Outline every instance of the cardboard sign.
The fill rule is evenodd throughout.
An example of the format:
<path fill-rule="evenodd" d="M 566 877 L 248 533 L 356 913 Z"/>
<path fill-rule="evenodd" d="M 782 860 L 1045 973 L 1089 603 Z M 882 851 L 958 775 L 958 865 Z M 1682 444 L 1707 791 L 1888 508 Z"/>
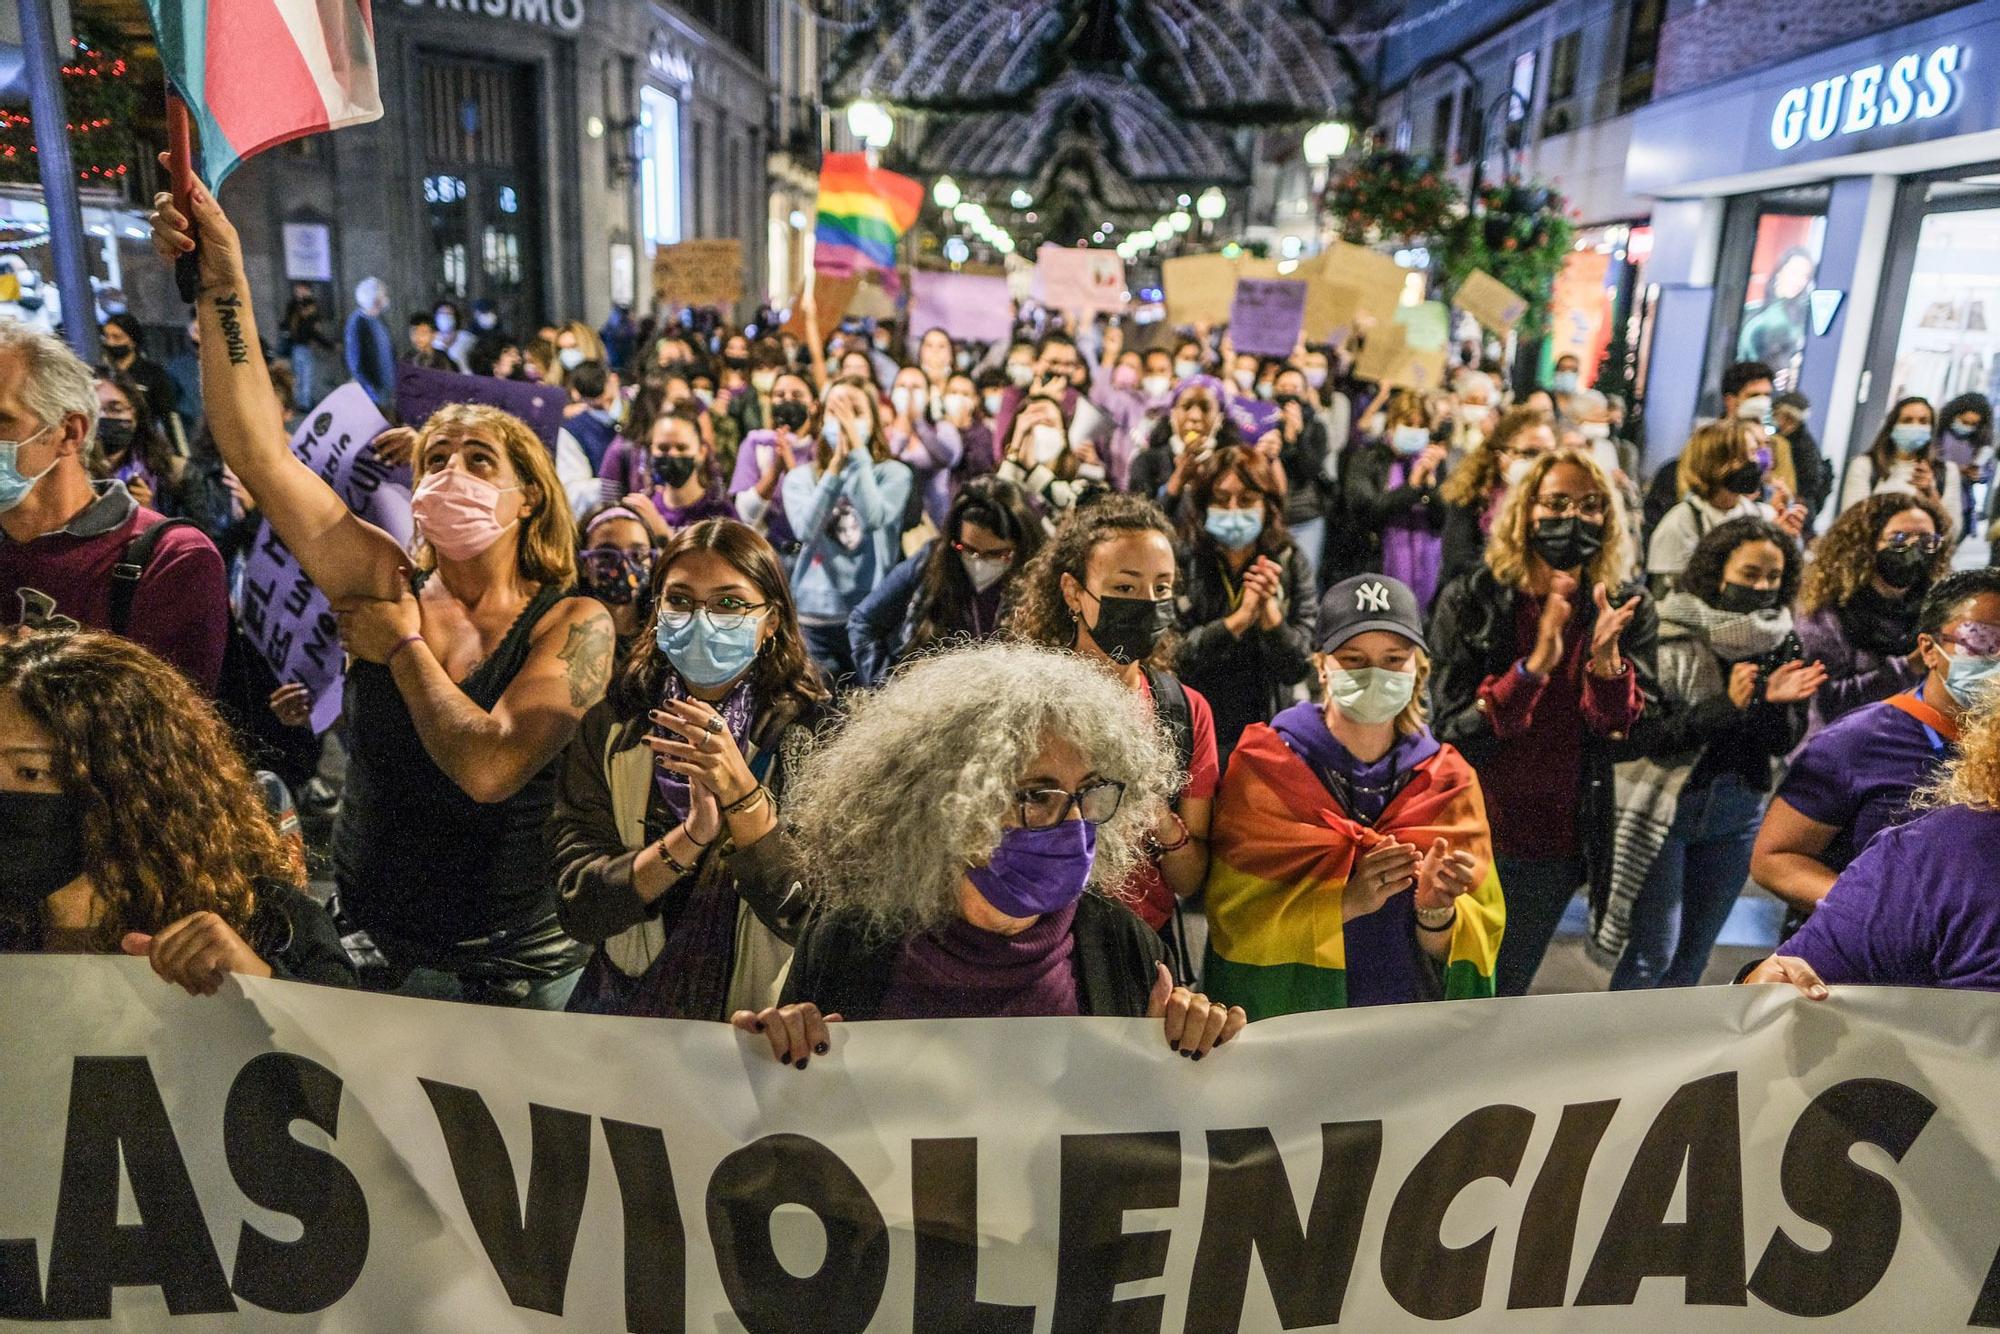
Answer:
<path fill-rule="evenodd" d="M 1219 324 L 1228 321 L 1238 275 L 1235 263 L 1218 252 L 1170 258 L 1161 265 L 1168 323 L 1178 326 L 1204 323 Z"/>
<path fill-rule="evenodd" d="M 816 320 L 822 339 L 830 336 L 849 309 L 861 284 L 859 277 L 839 277 L 817 272 L 810 278 L 816 311 Z M 791 303 L 791 313 L 779 332 L 788 333 L 803 341 L 808 338 L 805 317 L 804 289 L 800 290 Z"/>
<path fill-rule="evenodd" d="M 1474 270 L 1461 284 L 1452 301 L 1453 305 L 1464 311 L 1489 331 L 1504 336 L 1511 331 L 1527 311 L 1527 300 L 1482 270 Z"/>
<path fill-rule="evenodd" d="M 1335 241 L 1320 260 L 1320 275 L 1328 281 L 1358 289 L 1355 312 L 1372 316 L 1379 321 L 1390 319 L 1401 304 L 1408 273 L 1387 256 L 1343 241 Z"/>
<path fill-rule="evenodd" d="M 1444 349 L 1413 348 L 1408 342 L 1406 325 L 1392 320 L 1377 325 L 1368 335 L 1354 372 L 1357 377 L 1395 388 L 1405 388 L 1423 392 L 1440 389 L 1444 383 Z"/>
<path fill-rule="evenodd" d="M 1274 278 L 1239 278 L 1231 307 L 1229 331 L 1232 345 L 1236 353 L 1281 358 L 1290 356 L 1299 342 L 1305 316 L 1308 293 L 1305 281 Z"/>
<path fill-rule="evenodd" d="M 245 637 L 267 661 L 279 681 L 305 685 L 313 697 L 310 724 L 315 734 L 325 732 L 342 712 L 345 658 L 329 603 L 267 523 L 260 530 L 246 558 L 236 618 Z M 409 468 L 386 465 L 368 446 L 389 425 L 360 386 L 350 381 L 337 389 L 308 414 L 292 438 L 292 452 L 333 488 L 352 511 L 407 547 L 413 535 Z"/>
<path fill-rule="evenodd" d="M 941 328 L 954 339 L 979 343 L 993 343 L 1008 339 L 1013 328 L 1014 306 L 1006 275 L 947 271 L 915 270 L 911 275 L 908 329 L 912 357 L 924 333 L 932 328 Z"/>
<path fill-rule="evenodd" d="M 421 369 L 404 363 L 398 365 L 395 404 L 400 421 L 413 429 L 419 429 L 439 407 L 456 404 L 474 404 L 496 407 L 523 420 L 553 454 L 563 422 L 563 409 L 569 398 L 561 386 Z"/>
<path fill-rule="evenodd" d="M 732 238 L 710 238 L 683 242 L 661 248 L 655 255 L 654 288 L 658 303 L 672 307 L 729 306 L 739 300 L 743 292 L 743 262 L 741 242 Z"/>
<path fill-rule="evenodd" d="M 1089 248 L 1042 245 L 1037 252 L 1037 283 L 1043 305 L 1053 311 L 1119 312 L 1125 309 L 1127 288 L 1123 259 L 1114 252 Z"/>
<path fill-rule="evenodd" d="M 1394 316 L 1397 323 L 1403 326 L 1406 342 L 1411 348 L 1427 350 L 1444 349 L 1449 339 L 1449 313 L 1443 302 L 1427 301 L 1416 305 L 1398 307 Z"/>

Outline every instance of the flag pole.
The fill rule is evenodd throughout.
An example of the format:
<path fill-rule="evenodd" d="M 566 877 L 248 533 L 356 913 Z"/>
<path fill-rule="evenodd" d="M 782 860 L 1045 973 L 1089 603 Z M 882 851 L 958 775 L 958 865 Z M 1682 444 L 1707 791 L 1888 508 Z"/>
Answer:
<path fill-rule="evenodd" d="M 185 101 L 169 87 L 166 97 L 166 115 L 169 145 L 170 190 L 176 207 L 188 221 L 190 235 L 199 242 L 189 201 L 194 183 L 192 159 L 190 116 Z M 199 293 L 199 249 L 176 257 L 175 277 L 179 297 L 183 303 L 192 307 Z M 35 0 L 20 0 L 25 5 Z"/>
<path fill-rule="evenodd" d="M 95 301 L 89 278 L 77 175 L 70 150 L 59 77 L 60 68 L 50 0 L 17 0 L 23 43 L 31 112 L 65 338 L 81 359 L 94 365 L 98 358 L 98 330 Z"/>

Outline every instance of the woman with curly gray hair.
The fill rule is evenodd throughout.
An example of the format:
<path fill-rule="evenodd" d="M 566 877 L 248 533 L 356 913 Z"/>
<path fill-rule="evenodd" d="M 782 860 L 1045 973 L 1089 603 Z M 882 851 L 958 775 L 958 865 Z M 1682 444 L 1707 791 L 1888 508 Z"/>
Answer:
<path fill-rule="evenodd" d="M 845 724 L 793 767 L 782 831 L 739 851 L 732 868 L 740 883 L 762 877 L 776 893 L 803 893 L 816 907 L 798 942 L 780 1006 L 733 1015 L 736 1027 L 766 1035 L 777 1058 L 802 1068 L 830 1045 L 826 1023 L 840 1020 L 1073 1015 L 1159 1018 L 1174 1049 L 1195 1058 L 1240 1032 L 1246 1016 L 1172 984 L 1157 935 L 1113 895 L 1139 863 L 1166 796 L 1181 784 L 1171 743 L 1140 700 L 1113 677 L 1071 654 L 1021 645 L 992 645 L 923 659 L 856 704 Z"/>

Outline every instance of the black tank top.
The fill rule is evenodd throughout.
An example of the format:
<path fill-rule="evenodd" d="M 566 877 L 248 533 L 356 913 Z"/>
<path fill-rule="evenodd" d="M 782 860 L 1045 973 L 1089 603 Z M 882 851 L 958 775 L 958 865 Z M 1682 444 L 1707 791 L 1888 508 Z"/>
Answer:
<path fill-rule="evenodd" d="M 563 935 L 557 923 L 553 865 L 544 830 L 552 815 L 558 756 L 504 802 L 475 802 L 430 757 L 388 668 L 357 660 L 347 673 L 345 711 L 350 760 L 334 841 L 335 880 L 344 914 L 368 932 L 393 965 L 438 967 L 458 973 L 505 977 L 548 977 L 582 964 L 589 950 Z M 527 660 L 532 632 L 550 608 L 570 594 L 545 586 L 532 598 L 493 653 L 462 682 L 459 689 L 484 710 L 493 707 Z"/>

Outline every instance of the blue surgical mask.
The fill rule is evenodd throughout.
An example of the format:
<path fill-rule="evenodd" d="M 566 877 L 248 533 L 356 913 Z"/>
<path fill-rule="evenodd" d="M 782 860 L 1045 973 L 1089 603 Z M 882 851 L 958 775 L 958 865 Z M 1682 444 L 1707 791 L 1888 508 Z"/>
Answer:
<path fill-rule="evenodd" d="M 583 349 L 573 347 L 561 349 L 558 353 L 559 363 L 567 370 L 574 370 L 582 364 L 586 358 Z"/>
<path fill-rule="evenodd" d="M 656 624 L 656 644 L 685 682 L 694 688 L 711 689 L 734 681 L 752 666 L 760 649 L 761 613 L 745 616 L 741 625 L 729 630 L 716 626 L 705 608 L 697 608 L 680 627 L 671 626 L 665 613 Z"/>
<path fill-rule="evenodd" d="M 1261 508 L 1236 510 L 1211 507 L 1206 512 L 1205 531 L 1227 550 L 1240 550 L 1254 543 L 1263 531 L 1264 515 Z"/>
<path fill-rule="evenodd" d="M 1552 375 L 1551 386 L 1556 393 L 1563 394 L 1575 393 L 1579 386 L 1580 381 L 1579 372 L 1565 370 L 1556 372 Z"/>
<path fill-rule="evenodd" d="M 34 485 L 51 471 L 58 460 L 52 460 L 49 466 L 32 477 L 23 477 L 18 468 L 18 450 L 24 446 L 32 443 L 50 430 L 52 426 L 46 426 L 20 442 L 0 441 L 0 513 L 11 511 L 24 501 Z"/>
<path fill-rule="evenodd" d="M 1390 441 L 1393 452 L 1399 456 L 1410 457 L 1421 453 L 1431 442 L 1431 433 L 1421 426 L 1407 425 L 1399 425 L 1392 431 Z"/>
<path fill-rule="evenodd" d="M 1991 692 L 2000 681 L 2000 656 L 1986 657 L 1954 653 L 1950 657 L 1946 680 L 1947 690 L 1962 708 L 1972 709 L 1982 693 Z"/>
<path fill-rule="evenodd" d="M 1925 425 L 1916 423 L 1898 423 L 1891 430 L 1891 439 L 1896 448 L 1904 454 L 1914 454 L 1922 452 L 1929 446 L 1932 436 L 1931 428 Z"/>
<path fill-rule="evenodd" d="M 842 428 L 838 420 L 830 417 L 823 422 L 822 433 L 823 438 L 829 447 L 838 448 L 844 439 Z"/>

